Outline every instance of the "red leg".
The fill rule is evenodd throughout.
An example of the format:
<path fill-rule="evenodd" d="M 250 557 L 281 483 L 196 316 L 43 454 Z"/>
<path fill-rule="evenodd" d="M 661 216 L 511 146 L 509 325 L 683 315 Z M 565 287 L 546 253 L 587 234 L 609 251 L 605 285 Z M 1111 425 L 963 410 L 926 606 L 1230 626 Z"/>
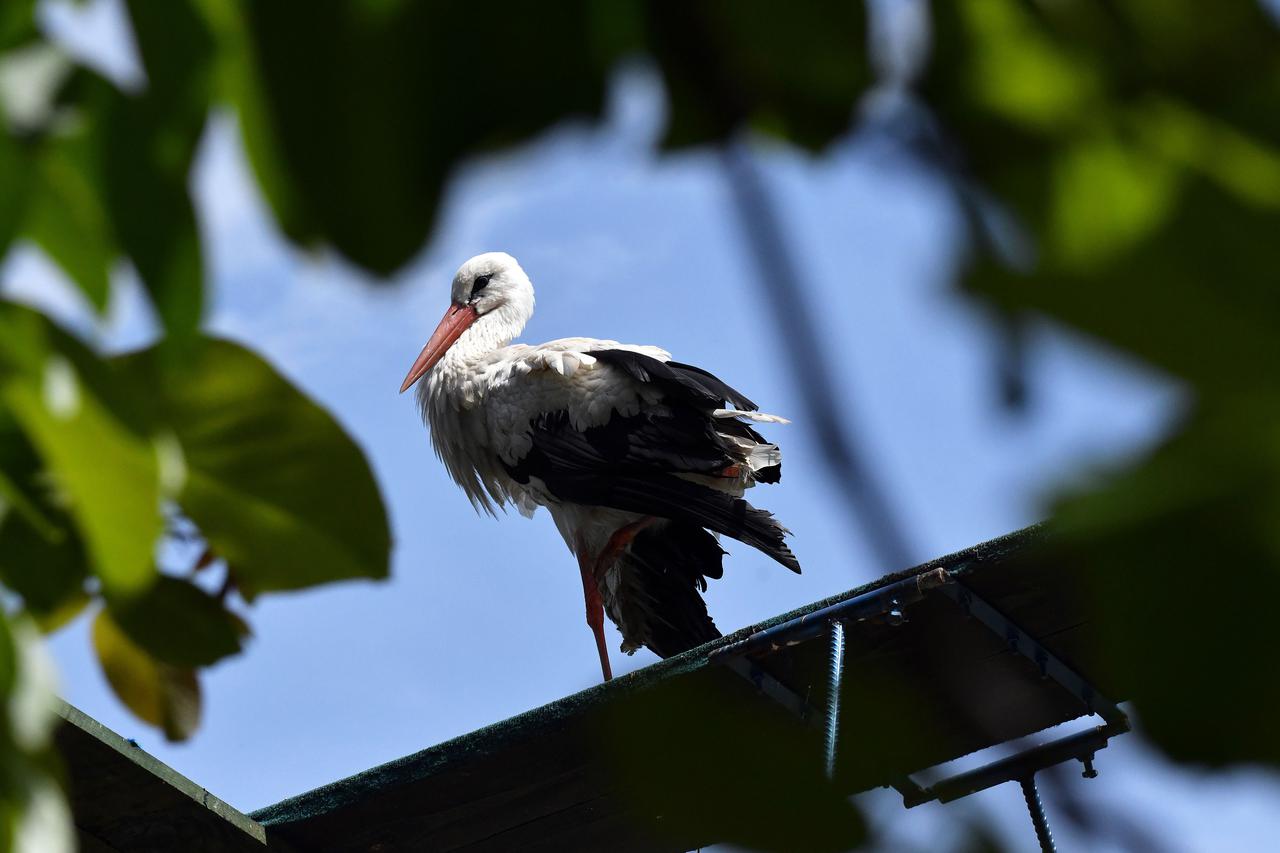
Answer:
<path fill-rule="evenodd" d="M 612 677 L 610 662 L 604 632 L 604 612 L 593 566 L 584 547 L 578 547 L 577 552 L 583 585 L 586 614 L 586 620 L 594 635 L 599 656 L 604 681 L 609 681 Z"/>
<path fill-rule="evenodd" d="M 647 516 L 623 526 L 615 531 L 597 557 L 595 563 L 595 573 L 598 578 L 613 565 L 621 553 L 642 530 L 654 521 L 654 517 Z"/>

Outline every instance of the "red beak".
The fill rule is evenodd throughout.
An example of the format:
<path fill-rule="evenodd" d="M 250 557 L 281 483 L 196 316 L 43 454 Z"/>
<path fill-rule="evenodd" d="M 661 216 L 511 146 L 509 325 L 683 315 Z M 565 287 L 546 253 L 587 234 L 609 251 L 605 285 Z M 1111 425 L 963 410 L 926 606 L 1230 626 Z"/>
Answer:
<path fill-rule="evenodd" d="M 478 317 L 476 310 L 470 305 L 451 304 L 447 311 L 409 371 L 400 389 L 400 393 L 406 391 L 433 367 L 466 330 Z"/>

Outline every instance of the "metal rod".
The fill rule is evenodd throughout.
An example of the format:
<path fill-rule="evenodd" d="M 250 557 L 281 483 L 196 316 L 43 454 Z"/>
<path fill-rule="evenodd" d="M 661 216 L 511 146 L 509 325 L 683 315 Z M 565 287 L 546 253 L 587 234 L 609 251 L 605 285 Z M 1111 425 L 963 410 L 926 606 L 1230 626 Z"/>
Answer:
<path fill-rule="evenodd" d="M 1020 780 L 1022 790 L 1042 853 L 1055 853 L 1056 850 L 1045 812 L 1035 783 L 1034 776 L 1028 776 Z"/>
<path fill-rule="evenodd" d="M 831 624 L 830 640 L 829 680 L 826 725 L 826 771 L 828 779 L 835 779 L 839 726 L 840 704 L 844 656 L 844 622 L 836 621 Z"/>
<path fill-rule="evenodd" d="M 715 650 L 709 656 L 709 661 L 714 663 L 729 657 L 748 654 L 765 649 L 776 649 L 797 644 L 823 634 L 829 625 L 837 621 L 857 620 L 881 616 L 895 609 L 921 600 L 928 591 L 946 585 L 951 580 L 946 570 L 940 568 L 911 576 L 887 586 L 872 590 L 752 634 L 745 638 Z"/>
<path fill-rule="evenodd" d="M 1129 728 L 1126 722 L 1100 726 L 1055 740 L 983 766 L 939 781 L 927 787 L 918 786 L 908 777 L 895 785 L 903 796 L 905 807 L 910 808 L 936 800 L 944 804 L 1012 780 L 1025 778 L 1031 774 L 1066 761 L 1091 759 L 1097 751 L 1106 748 L 1110 738 L 1127 732 Z"/>

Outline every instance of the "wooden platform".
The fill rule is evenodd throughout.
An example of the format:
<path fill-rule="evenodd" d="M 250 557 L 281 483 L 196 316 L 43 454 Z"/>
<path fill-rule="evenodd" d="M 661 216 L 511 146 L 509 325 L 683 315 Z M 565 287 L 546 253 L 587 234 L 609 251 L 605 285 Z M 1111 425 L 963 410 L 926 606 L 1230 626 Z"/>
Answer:
<path fill-rule="evenodd" d="M 838 763 L 833 786 L 824 779 L 821 724 L 827 701 L 827 645 L 820 637 L 731 656 L 718 650 L 807 614 L 930 574 L 979 595 L 1074 671 L 1089 677 L 1098 659 L 1089 629 L 1088 609 L 1069 567 L 1056 565 L 1042 547 L 1043 533 L 1032 529 L 977 546 L 735 633 L 698 649 L 475 732 L 262 809 L 247 818 L 223 806 L 193 808 L 192 784 L 166 777 L 130 783 L 139 793 L 123 806 L 107 788 L 150 771 L 127 753 L 113 757 L 78 736 L 66 738 L 81 831 L 107 840 L 128 835 L 128 823 L 169 826 L 175 838 L 219 820 L 226 846 L 182 845 L 181 849 L 263 850 L 262 827 L 270 848 L 298 851 L 681 851 L 755 832 L 788 831 L 787 820 L 830 834 L 834 844 L 858 827 L 846 795 L 876 786 L 899 785 L 910 774 L 1086 715 L 1086 705 L 1027 656 L 940 590 L 848 625 Z M 1118 699 L 1116 684 L 1096 687 Z"/>

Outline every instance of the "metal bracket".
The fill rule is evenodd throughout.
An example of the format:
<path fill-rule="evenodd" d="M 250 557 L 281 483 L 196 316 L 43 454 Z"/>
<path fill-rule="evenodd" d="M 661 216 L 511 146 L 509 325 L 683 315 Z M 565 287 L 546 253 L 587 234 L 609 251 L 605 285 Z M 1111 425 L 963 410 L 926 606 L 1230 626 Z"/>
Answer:
<path fill-rule="evenodd" d="M 830 774 L 833 750 L 830 735 L 838 725 L 838 703 L 821 716 L 808 702 L 747 658 L 752 653 L 796 645 L 829 632 L 833 627 L 847 622 L 884 618 L 895 624 L 902 621 L 904 608 L 923 599 L 928 592 L 937 589 L 1006 643 L 1010 651 L 1029 660 L 1045 678 L 1051 679 L 1080 701 L 1088 712 L 1102 717 L 1104 725 L 1058 739 L 924 787 L 907 775 L 894 783 L 908 808 L 934 801 L 948 802 L 1009 781 L 1026 782 L 1042 769 L 1070 760 L 1081 760 L 1086 778 L 1097 776 L 1092 764 L 1094 754 L 1107 746 L 1110 738 L 1129 731 L 1128 719 L 1118 706 L 1033 637 L 947 570 L 935 569 L 875 589 L 757 632 L 713 651 L 708 661 L 722 663 L 806 723 L 825 726 L 828 732 L 827 755 Z M 842 638 L 833 631 L 830 635 L 833 650 L 843 647 Z M 832 679 L 838 679 L 837 659 L 832 657 Z"/>
<path fill-rule="evenodd" d="M 799 617 L 762 630 L 713 651 L 709 656 L 709 663 L 722 663 L 756 687 L 762 693 L 807 723 L 826 728 L 833 722 L 817 714 L 816 710 L 790 688 L 771 676 L 746 657 L 755 652 L 793 646 L 828 632 L 832 626 L 846 621 L 885 618 L 895 625 L 904 620 L 903 610 L 906 605 L 920 601 L 928 591 L 949 583 L 950 579 L 945 569 L 937 569 L 908 577 L 894 583 L 844 600 Z"/>
<path fill-rule="evenodd" d="M 1059 659 L 1033 637 L 971 589 L 953 576 L 951 582 L 941 587 L 941 591 L 969 615 L 975 618 L 995 634 L 1003 639 L 1012 651 L 1030 660 L 1039 670 L 1042 676 L 1053 680 L 1082 702 L 1088 711 L 1101 717 L 1108 723 L 1127 723 L 1125 716 L 1114 703 L 1098 692 L 1094 686 Z"/>
<path fill-rule="evenodd" d="M 815 726 L 820 724 L 820 717 L 812 706 L 801 696 L 753 662 L 743 657 L 729 657 L 726 662 L 726 666 L 751 684 L 764 695 L 774 701 L 804 722 Z"/>
<path fill-rule="evenodd" d="M 933 801 L 948 802 L 1009 781 L 1025 781 L 1041 770 L 1072 759 L 1083 762 L 1085 779 L 1097 776 L 1092 764 L 1094 754 L 1107 746 L 1110 738 L 1130 730 L 1128 719 L 1115 703 L 1104 696 L 1086 679 L 1054 655 L 1037 640 L 967 586 L 953 576 L 940 590 L 966 612 L 1006 642 L 1011 651 L 1031 661 L 1045 678 L 1052 679 L 1080 701 L 1088 712 L 1102 717 L 1104 724 L 1093 729 L 1060 738 L 973 770 L 943 780 L 924 788 L 908 776 L 893 785 L 902 795 L 907 808 Z"/>

